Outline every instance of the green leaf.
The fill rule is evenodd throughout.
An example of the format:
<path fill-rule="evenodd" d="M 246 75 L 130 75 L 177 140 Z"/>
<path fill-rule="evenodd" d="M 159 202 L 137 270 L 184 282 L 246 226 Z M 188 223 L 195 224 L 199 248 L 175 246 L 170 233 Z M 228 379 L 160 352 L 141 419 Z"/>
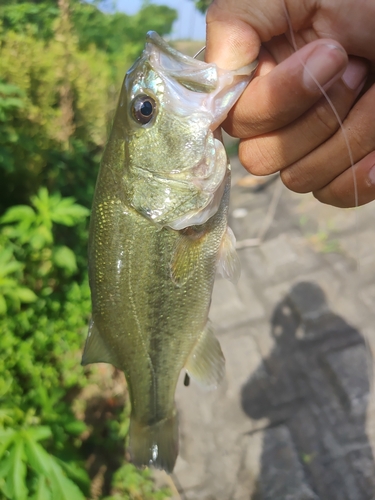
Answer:
<path fill-rule="evenodd" d="M 52 434 L 50 427 L 46 426 L 40 426 L 36 427 L 30 427 L 27 431 L 27 435 L 32 439 L 36 441 L 44 440 L 49 438 L 53 435 Z"/>
<path fill-rule="evenodd" d="M 56 223 L 71 226 L 80 221 L 85 219 L 89 215 L 90 211 L 86 208 L 78 204 L 73 204 L 73 199 L 65 198 L 59 204 L 55 209 L 51 215 L 52 220 Z M 69 206 L 67 202 L 67 201 L 70 201 Z"/>
<path fill-rule="evenodd" d="M 0 461 L 0 478 L 2 478 L 8 476 L 10 470 L 12 465 L 12 458 L 9 456 L 6 457 L 6 458 Z"/>
<path fill-rule="evenodd" d="M 39 250 L 43 248 L 46 244 L 46 243 L 50 243 L 53 239 L 52 234 L 50 231 L 47 230 L 42 232 L 46 234 L 33 233 L 35 234 L 29 240 L 31 247 L 35 250 Z"/>
<path fill-rule="evenodd" d="M 32 196 L 30 199 L 33 206 L 41 213 L 46 209 L 48 209 L 49 205 L 49 199 L 50 199 L 48 191 L 46 187 L 40 187 L 38 191 L 37 195 Z"/>
<path fill-rule="evenodd" d="M 53 257 L 52 258 L 55 265 L 59 267 L 64 269 L 70 273 L 74 273 L 77 269 L 77 265 L 75 255 L 73 251 L 69 248 L 65 246 L 60 246 L 55 249 L 53 253 Z"/>
<path fill-rule="evenodd" d="M 4 454 L 7 449 L 10 445 L 16 436 L 16 434 L 17 434 L 15 430 L 10 428 L 6 428 L 8 429 L 0 429 L 0 461 Z"/>
<path fill-rule="evenodd" d="M 47 480 L 45 475 L 39 475 L 39 477 L 38 481 L 35 495 L 33 496 L 31 500 L 50 500 L 51 496 L 49 488 L 47 484 Z"/>
<path fill-rule="evenodd" d="M 0 408 L 0 424 L 5 423 L 11 424 L 13 421 L 13 417 L 15 413 L 15 410 L 10 408 Z M 0 382 L 0 397 L 4 395 L 7 391 L 8 388 L 4 387 L 5 384 L 1 380 Z"/>
<path fill-rule="evenodd" d="M 9 208 L 0 220 L 0 222 L 4 224 L 7 223 L 11 223 L 25 220 L 26 218 L 31 220 L 35 218 L 35 214 L 34 210 L 30 207 L 26 205 L 17 205 Z"/>
<path fill-rule="evenodd" d="M 84 496 L 78 487 L 64 475 L 63 469 L 59 466 L 55 460 L 51 460 L 51 473 L 49 477 L 51 482 L 52 496 L 53 500 L 85 500 Z"/>
<path fill-rule="evenodd" d="M 20 301 L 24 303 L 29 303 L 34 302 L 38 299 L 37 298 L 36 294 L 31 290 L 27 288 L 23 287 L 18 287 L 15 291 L 16 294 Z"/>
<path fill-rule="evenodd" d="M 83 433 L 83 432 L 87 430 L 87 426 L 84 422 L 79 420 L 75 420 L 75 421 L 68 422 L 64 427 L 67 432 L 74 435 L 79 435 Z"/>
<path fill-rule="evenodd" d="M 73 462 L 67 462 L 57 458 L 59 464 L 66 473 L 70 479 L 81 486 L 85 490 L 89 489 L 90 483 L 90 479 L 85 469 Z"/>
<path fill-rule="evenodd" d="M 3 82 L 0 81 L 0 94 L 6 95 L 10 95 L 14 94 L 22 96 L 24 95 L 24 91 L 17 86 L 15 85 Z"/>
<path fill-rule="evenodd" d="M 4 295 L 0 295 L 0 315 L 4 315 L 7 311 L 7 307 L 6 302 L 3 296 Z"/>
<path fill-rule="evenodd" d="M 13 252 L 11 248 L 2 248 L 0 252 L 0 262 L 2 266 L 7 263 L 11 260 L 13 256 Z"/>
<path fill-rule="evenodd" d="M 6 496 L 13 500 L 27 500 L 28 492 L 25 481 L 26 481 L 26 465 L 24 461 L 24 445 L 23 436 L 19 433 L 15 441 L 15 443 L 10 453 L 9 458 L 11 461 L 11 467 L 7 475 L 6 485 L 3 489 Z"/>
<path fill-rule="evenodd" d="M 15 260 L 2 265 L 1 264 L 0 272 L 0 276 L 5 276 L 13 273 L 23 268 L 23 264 Z"/>
<path fill-rule="evenodd" d="M 38 298 L 33 291 L 28 288 L 20 287 L 18 287 L 16 291 L 15 290 L 17 297 L 21 300 L 19 301 L 24 302 L 28 304 L 31 302 L 35 302 Z"/>
<path fill-rule="evenodd" d="M 42 446 L 29 436 L 26 437 L 25 444 L 25 452 L 29 463 L 31 468 L 38 472 L 40 474 L 45 474 L 48 478 L 50 473 L 51 467 L 51 456 L 46 452 Z"/>

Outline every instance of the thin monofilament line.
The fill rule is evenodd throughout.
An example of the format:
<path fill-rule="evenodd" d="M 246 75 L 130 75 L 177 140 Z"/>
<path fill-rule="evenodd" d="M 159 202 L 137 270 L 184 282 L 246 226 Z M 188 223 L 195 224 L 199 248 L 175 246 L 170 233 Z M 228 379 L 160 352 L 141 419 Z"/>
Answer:
<path fill-rule="evenodd" d="M 305 64 L 298 53 L 298 48 L 295 40 L 294 33 L 289 14 L 284 0 L 282 0 L 282 3 L 288 25 L 292 43 L 292 45 L 303 67 L 308 74 L 316 84 L 327 101 L 333 112 L 340 126 L 344 139 L 348 152 L 350 163 L 352 169 L 352 173 L 354 190 L 354 204 L 356 208 L 359 206 L 358 199 L 358 194 L 356 172 L 356 168 L 353 157 L 347 133 L 345 129 L 342 121 L 333 103 L 323 88 Z"/>
<path fill-rule="evenodd" d="M 195 60 L 206 48 L 206 46 L 205 46 L 201 48 L 193 57 Z"/>
<path fill-rule="evenodd" d="M 348 152 L 349 157 L 352 170 L 353 183 L 354 189 L 354 196 L 355 206 L 357 209 L 359 205 L 358 200 L 358 194 L 356 173 L 356 169 L 348 137 L 342 121 L 336 109 L 328 95 L 306 66 L 305 64 L 299 56 L 293 29 L 288 11 L 284 0 L 282 2 L 288 25 L 293 47 L 297 54 L 302 65 L 309 75 L 317 85 L 331 108 L 340 126 Z M 367 335 L 363 335 L 366 347 L 366 357 L 367 373 L 370 389 L 370 395 L 374 396 L 375 384 L 372 367 L 373 365 L 372 361 L 374 357 L 373 354 L 372 345 Z M 357 248 L 356 252 L 358 256 L 358 240 L 355 244 Z M 357 261 L 358 267 L 359 265 L 359 261 Z"/>

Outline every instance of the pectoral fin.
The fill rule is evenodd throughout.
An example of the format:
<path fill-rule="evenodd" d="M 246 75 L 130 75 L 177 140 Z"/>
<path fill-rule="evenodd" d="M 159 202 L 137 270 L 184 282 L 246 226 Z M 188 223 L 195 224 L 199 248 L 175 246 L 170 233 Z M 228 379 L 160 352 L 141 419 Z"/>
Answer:
<path fill-rule="evenodd" d="M 225 360 L 219 342 L 214 335 L 211 325 L 208 323 L 197 341 L 197 342 L 189 356 L 185 368 L 189 376 L 193 379 L 200 385 L 211 388 L 215 388 L 219 384 L 223 377 L 225 372 Z"/>
<path fill-rule="evenodd" d="M 219 252 L 217 266 L 217 270 L 221 276 L 228 279 L 235 284 L 238 282 L 240 276 L 241 270 L 241 266 L 240 261 L 235 248 L 236 239 L 231 228 L 227 227 L 222 240 Z"/>
<path fill-rule="evenodd" d="M 184 236 L 180 236 L 176 245 L 173 255 L 170 267 L 171 273 L 171 277 L 174 284 L 180 287 L 185 283 L 191 274 L 194 268 L 194 262 L 193 260 L 194 254 L 191 250 L 191 243 L 189 239 Z"/>
<path fill-rule="evenodd" d="M 85 365 L 93 363 L 108 363 L 113 365 L 119 369 L 117 361 L 110 351 L 108 349 L 106 345 L 103 341 L 97 328 L 93 320 L 90 321 L 90 322 L 88 335 L 86 341 L 82 358 L 81 364 Z"/>
<path fill-rule="evenodd" d="M 205 230 L 197 230 L 193 228 L 187 228 L 182 231 L 180 236 L 177 241 L 173 253 L 170 268 L 172 281 L 179 287 L 183 285 L 188 279 L 198 264 L 200 256 L 202 243 L 205 236 L 207 234 Z"/>

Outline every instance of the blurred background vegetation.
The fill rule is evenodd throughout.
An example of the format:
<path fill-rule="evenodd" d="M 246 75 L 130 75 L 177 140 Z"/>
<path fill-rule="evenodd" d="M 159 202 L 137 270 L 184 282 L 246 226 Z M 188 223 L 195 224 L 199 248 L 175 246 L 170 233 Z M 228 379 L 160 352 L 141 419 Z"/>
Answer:
<path fill-rule="evenodd" d="M 126 459 L 126 441 L 129 411 L 123 375 L 105 364 L 83 369 L 80 360 L 90 314 L 90 300 L 86 266 L 88 217 L 100 160 L 122 78 L 143 47 L 145 33 L 152 28 L 162 35 L 170 33 L 177 14 L 174 9 L 146 2 L 136 15 L 101 11 L 100 5 L 76 0 L 8 0 L 0 6 L 0 388 L 0 500 L 10 500 L 161 499 L 170 497 L 166 489 L 156 489 L 149 471 L 137 471 Z M 204 1 L 197 6 L 204 9 Z"/>

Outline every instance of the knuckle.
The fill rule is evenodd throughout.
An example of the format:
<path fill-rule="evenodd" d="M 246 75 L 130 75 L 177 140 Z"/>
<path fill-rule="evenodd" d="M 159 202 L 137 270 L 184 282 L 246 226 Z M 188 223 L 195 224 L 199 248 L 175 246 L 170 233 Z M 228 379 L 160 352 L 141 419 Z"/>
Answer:
<path fill-rule="evenodd" d="M 313 191 L 313 195 L 316 199 L 322 203 L 334 206 L 340 208 L 347 208 L 353 205 L 349 202 L 348 197 L 348 193 L 343 192 L 339 183 L 333 182 L 321 189 Z"/>
<path fill-rule="evenodd" d="M 316 122 L 319 126 L 319 135 L 323 132 L 326 136 L 330 136 L 334 134 L 338 129 L 340 125 L 335 114 L 330 105 L 328 101 L 324 101 L 317 104 L 313 109 L 313 114 L 311 122 L 314 126 L 314 130 L 316 130 Z"/>
<path fill-rule="evenodd" d="M 302 174 L 303 170 L 296 165 L 291 166 L 281 170 L 280 175 L 282 181 L 287 188 L 297 193 L 306 193 L 311 191 L 311 182 L 306 176 Z"/>
<path fill-rule="evenodd" d="M 239 158 L 242 165 L 250 172 L 255 175 L 268 175 L 277 172 L 280 168 L 280 163 L 277 152 L 273 147 L 264 147 L 263 141 L 259 138 L 253 138 L 246 140 L 241 140 L 239 148 Z"/>

